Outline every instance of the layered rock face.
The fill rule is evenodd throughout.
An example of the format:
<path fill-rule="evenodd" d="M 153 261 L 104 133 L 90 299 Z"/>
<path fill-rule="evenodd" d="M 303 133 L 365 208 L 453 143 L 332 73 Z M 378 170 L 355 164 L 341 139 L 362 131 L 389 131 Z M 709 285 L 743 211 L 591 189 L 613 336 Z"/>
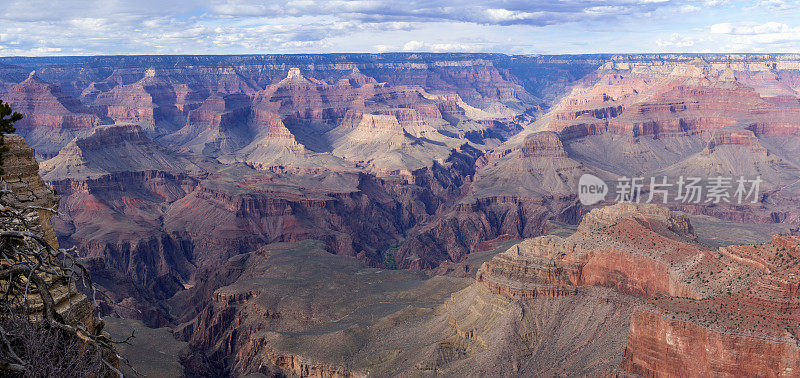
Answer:
<path fill-rule="evenodd" d="M 800 110 L 797 106 L 778 106 L 738 80 L 735 72 L 729 68 L 719 71 L 699 58 L 689 63 L 674 65 L 670 73 L 656 71 L 653 67 L 596 73 L 599 78 L 577 88 L 555 108 L 549 121 L 544 121 L 542 128 L 560 131 L 563 139 L 570 141 L 568 146 L 580 159 L 595 162 L 604 169 L 627 175 L 663 168 L 700 151 L 705 140 L 704 132 L 737 125 L 766 124 L 777 125 L 789 119 Z M 605 149 L 613 141 L 623 144 L 623 149 Z"/>
<path fill-rule="evenodd" d="M 687 264 L 701 252 L 692 242 L 696 237 L 687 218 L 654 205 L 642 206 L 631 204 L 622 204 L 591 211 L 585 215 L 576 233 L 567 238 L 548 236 L 527 240 L 484 264 L 479 271 L 477 279 L 496 292 L 519 298 L 533 298 L 539 296 L 575 295 L 582 286 L 608 286 L 626 294 L 646 297 L 663 295 L 697 297 L 701 294 L 691 287 L 684 284 L 688 272 L 681 272 L 675 268 Z"/>
<path fill-rule="evenodd" d="M 651 205 L 620 204 L 591 211 L 586 215 L 575 233 L 569 237 L 547 236 L 525 240 L 482 265 L 477 274 L 477 281 L 493 292 L 508 297 L 527 300 L 585 295 L 591 286 L 609 287 L 640 300 L 641 305 L 632 312 L 629 331 L 620 366 L 629 372 L 649 376 L 711 375 L 732 376 L 742 374 L 790 375 L 797 367 L 797 319 L 798 315 L 797 276 L 800 259 L 800 238 L 793 236 L 774 236 L 771 243 L 752 245 L 734 245 L 713 250 L 697 242 L 697 236 L 687 216 Z"/>
<path fill-rule="evenodd" d="M 232 258 L 219 268 L 206 272 L 201 285 L 192 289 L 191 294 L 208 298 L 200 314 L 178 328 L 177 333 L 216 360 L 223 360 L 235 376 L 258 372 L 269 375 L 344 376 L 407 376 L 436 374 L 455 375 L 503 375 L 599 374 L 617 371 L 634 302 L 608 289 L 591 290 L 591 296 L 563 297 L 554 301 L 543 298 L 530 302 L 512 301 L 491 293 L 482 285 L 460 278 L 445 276 L 429 278 L 409 270 L 382 270 L 369 268 L 354 261 L 328 254 L 319 242 L 305 241 L 298 243 L 276 243 L 257 251 Z"/>
<path fill-rule="evenodd" d="M 414 231 L 407 239 L 396 255 L 398 263 L 401 267 L 433 268 L 443 261 L 459 261 L 472 251 L 481 241 L 494 239 L 503 235 L 511 237 L 530 237 L 542 234 L 547 220 L 554 219 L 565 222 L 575 222 L 581 214 L 581 209 L 575 205 L 577 181 L 583 173 L 591 172 L 605 176 L 568 157 L 557 134 L 549 131 L 527 135 L 522 145 L 505 150 L 496 150 L 478 161 L 479 166 L 459 201 L 440 216 Z"/>
<path fill-rule="evenodd" d="M 258 170 L 287 174 L 336 176 L 362 172 L 391 182 L 398 178 L 408 185 L 417 185 L 418 177 L 446 172 L 434 166 L 459 158 L 452 153 L 464 145 L 488 153 L 476 166 L 457 170 L 468 174 L 444 180 L 470 186 L 439 191 L 436 198 L 420 199 L 426 204 L 424 225 L 399 232 L 413 236 L 398 262 L 403 266 L 431 267 L 467 255 L 477 242 L 503 235 L 532 236 L 542 231 L 541 222 L 551 217 L 575 222 L 583 210 L 574 207 L 575 177 L 587 172 L 606 178 L 658 173 L 707 175 L 716 172 L 751 175 L 765 172 L 790 171 L 784 175 L 774 174 L 767 203 L 786 204 L 796 197 L 790 166 L 799 163 L 792 119 L 798 107 L 774 98 L 791 96 L 791 85 L 780 91 L 768 89 L 792 73 L 778 68 L 774 75 L 760 74 L 753 64 L 721 66 L 717 57 L 689 61 L 686 57 L 606 57 L 612 61 L 587 77 L 544 118 L 504 144 L 498 145 L 532 121 L 526 109 L 541 109 L 542 103 L 529 94 L 552 93 L 574 78 L 558 68 L 601 66 L 604 57 L 507 59 L 500 57 L 474 59 L 460 55 L 390 57 L 358 56 L 329 61 L 326 57 L 229 57 L 221 61 L 201 56 L 186 63 L 179 57 L 120 59 L 120 67 L 107 67 L 109 63 L 88 58 L 77 64 L 82 69 L 42 67 L 38 74 L 66 89 L 59 99 L 74 94 L 84 102 L 79 110 L 106 122 L 137 122 L 150 137 L 173 151 L 211 157 L 225 164 L 243 163 Z M 683 208 L 688 211 L 751 221 L 791 220 L 800 217 L 775 205 L 760 205 L 743 209 L 701 206 Z M 748 127 L 770 155 L 765 157 L 754 146 L 754 158 L 737 159 L 738 149 L 712 141 L 712 131 L 733 125 Z M 756 56 L 727 58 L 729 62 L 790 59 Z M 556 130 L 558 136 L 524 138 L 538 129 Z M 67 146 L 69 137 L 48 141 L 49 145 Z M 416 249 L 424 247 L 422 263 L 413 263 Z M 51 157 L 54 152 L 39 149 L 40 156 Z M 437 197 L 446 192 L 460 197 Z"/>
<path fill-rule="evenodd" d="M 50 222 L 55 212 L 45 209 L 54 209 L 58 207 L 59 199 L 46 185 L 39 175 L 39 168 L 34 156 L 34 151 L 21 136 L 14 134 L 5 134 L 3 138 L 8 151 L 3 153 L 4 161 L 2 167 L 5 173 L 5 180 L 10 181 L 8 189 L 12 190 L 16 195 L 25 200 L 24 206 L 33 206 L 41 208 L 33 221 L 39 224 L 45 239 L 52 247 L 58 249 L 59 244 Z M 82 325 L 90 332 L 98 333 L 102 330 L 101 322 L 94 313 L 95 307 L 87 296 L 77 290 L 73 285 L 69 286 L 65 283 L 53 285 L 51 293 L 57 312 L 69 321 Z M 32 298 L 32 306 L 36 306 L 37 298 Z"/>
<path fill-rule="evenodd" d="M 735 278 L 748 284 L 743 288 L 733 286 L 723 293 L 700 301 L 671 298 L 659 298 L 634 314 L 623 360 L 626 370 L 647 375 L 677 375 L 686 374 L 734 376 L 744 374 L 766 374 L 772 376 L 791 376 L 798 368 L 799 349 L 797 335 L 800 300 L 797 294 L 800 238 L 793 236 L 775 236 L 771 243 L 721 248 L 718 253 L 734 260 L 737 264 L 755 268 L 756 274 L 742 276 L 740 272 L 733 271 Z M 705 272 L 707 285 L 719 285 L 722 275 L 732 274 L 729 267 L 721 271 Z"/>
<path fill-rule="evenodd" d="M 778 222 L 797 218 L 791 198 L 797 198 L 797 148 L 799 140 L 796 135 L 799 125 L 794 120 L 800 111 L 797 92 L 768 90 L 767 81 L 773 87 L 784 87 L 778 76 L 732 64 L 725 66 L 718 63 L 710 56 L 686 62 L 649 62 L 645 59 L 625 64 L 608 64 L 586 78 L 548 114 L 541 118 L 532 129 L 512 138 L 496 150 L 509 151 L 524 144 L 524 135 L 537 130 L 553 130 L 557 132 L 570 158 L 611 174 L 603 179 L 619 177 L 667 178 L 674 183 L 681 177 L 725 177 L 763 180 L 759 201 L 732 205 L 727 203 L 717 205 L 668 203 L 675 209 L 745 222 Z M 785 101 L 789 95 L 795 100 Z"/>
<path fill-rule="evenodd" d="M 584 210 L 573 206 L 579 177 L 584 173 L 590 173 L 610 183 L 621 177 L 666 177 L 674 183 L 680 177 L 725 177 L 763 180 L 759 200 L 754 203 L 709 205 L 705 203 L 693 205 L 670 203 L 673 209 L 748 222 L 770 222 L 794 219 L 792 198 L 797 198 L 796 188 L 798 155 L 794 152 L 799 140 L 793 134 L 799 126 L 788 119 L 799 110 L 797 103 L 777 103 L 737 78 L 751 73 L 720 66 L 710 56 L 711 64 L 701 59 L 650 63 L 648 58 L 634 64 L 605 66 L 585 78 L 547 114 L 517 135 L 486 154 L 480 161 L 467 196 L 461 198 L 458 208 L 469 213 L 446 213 L 410 238 L 409 249 L 428 249 L 431 240 L 447 240 L 449 235 L 477 234 L 486 239 L 506 234 L 524 238 L 542 233 L 538 219 L 578 220 Z M 436 244 L 434 248 L 460 256 L 460 250 L 472 248 L 472 240 L 462 237 L 468 248 L 451 242 Z M 418 261 L 414 256 L 410 251 L 404 255 Z M 428 262 L 411 265 L 430 266 Z"/>
<path fill-rule="evenodd" d="M 62 92 L 59 87 L 45 82 L 32 72 L 28 78 L 21 82 L 11 86 L 3 96 L 4 101 L 10 104 L 15 110 L 25 115 L 24 119 L 16 124 L 19 134 L 26 138 L 34 148 L 44 155 L 54 155 L 75 136 L 84 134 L 102 123 L 102 119 L 93 113 L 76 99 Z"/>
<path fill-rule="evenodd" d="M 255 60 L 243 58 L 222 64 L 217 61 L 172 63 L 156 58 L 110 67 L 88 60 L 82 70 L 42 68 L 50 84 L 34 75 L 15 85 L 18 71 L 4 78 L 2 97 L 26 115 L 20 131 L 34 142 L 42 162 L 43 173 L 52 187 L 65 196 L 56 226 L 62 243 L 77 246 L 88 259 L 95 275 L 115 294 L 110 305 L 126 315 L 145 318 L 149 325 L 165 325 L 173 318 L 161 302 L 191 284 L 196 267 L 211 264 L 266 243 L 317 238 L 325 241 L 332 252 L 356 257 L 373 265 L 396 264 L 383 252 L 401 241 L 408 230 L 435 214 L 450 197 L 459 195 L 464 178 L 481 152 L 503 140 L 510 120 L 531 96 L 507 79 L 488 61 L 460 61 L 456 64 L 389 62 L 370 66 L 368 56 L 343 64 L 307 64 L 299 58 L 293 68 L 276 56 Z M 462 70 L 479 72 L 480 89 L 466 89 Z M 431 69 L 439 70 L 435 84 L 419 87 L 425 80 Z M 467 104 L 464 100 L 490 110 L 484 111 Z M 454 109 L 446 117 L 439 109 Z M 377 80 L 371 75 L 394 80 Z"/>
<path fill-rule="evenodd" d="M 3 169 L 7 180 L 20 182 L 10 184 L 10 188 L 18 193 L 29 190 L 33 193 L 26 193 L 26 197 L 32 195 L 32 205 L 45 208 L 37 212 L 44 236 L 48 243 L 54 247 L 58 246 L 57 237 L 51 226 L 50 221 L 54 213 L 45 209 L 57 208 L 60 199 L 46 186 L 39 173 L 39 166 L 34 157 L 34 151 L 21 136 L 14 134 L 3 135 L 4 144 L 9 150 L 3 153 Z"/>
<path fill-rule="evenodd" d="M 83 179 L 99 177 L 110 173 L 148 171 L 159 171 L 177 173 L 200 171 L 198 167 L 185 158 L 175 156 L 162 147 L 152 142 L 137 125 L 117 125 L 95 129 L 90 136 L 73 140 L 54 157 L 41 163 L 41 169 L 45 180 L 52 182 L 69 178 Z"/>
<path fill-rule="evenodd" d="M 42 163 L 43 174 L 63 197 L 61 212 L 55 224 L 62 243 L 77 246 L 90 262 L 93 274 L 114 293 L 110 305 L 128 316 L 141 317 L 150 325 L 165 325 L 173 317 L 159 301 L 169 298 L 193 280 L 197 267 L 213 266 L 233 255 L 245 252 L 267 243 L 317 238 L 325 242 L 331 252 L 355 257 L 373 265 L 393 264 L 380 253 L 401 241 L 404 232 L 436 212 L 446 197 L 456 194 L 463 171 L 474 164 L 474 152 L 454 153 L 454 161 L 414 172 L 411 177 L 419 185 L 408 187 L 397 181 L 376 179 L 356 171 L 333 171 L 325 167 L 317 167 L 318 173 L 293 174 L 264 172 L 242 165 L 226 167 L 210 160 L 174 153 L 156 144 L 136 126 L 115 126 L 96 129 L 89 137 L 76 139 L 56 157 Z"/>
<path fill-rule="evenodd" d="M 326 252 L 352 257 L 371 267 L 422 269 L 430 273 L 477 266 L 474 255 L 485 243 L 541 235 L 559 223 L 577 224 L 590 209 L 577 202 L 577 180 L 586 172 L 609 182 L 624 176 L 730 176 L 764 180 L 757 201 L 744 204 L 669 204 L 674 209 L 739 221 L 799 225 L 800 133 L 797 70 L 786 56 L 657 56 L 515 57 L 463 54 L 344 55 L 217 57 L 88 57 L 68 61 L 1 58 L 22 68 L 0 68 L 0 96 L 27 115 L 19 130 L 35 145 L 46 181 L 64 197 L 54 227 L 63 245 L 77 246 L 103 285 L 115 294 L 108 304 L 127 316 L 144 318 L 150 326 L 192 322 L 203 312 L 203 327 L 237 318 L 223 305 L 211 305 L 216 280 L 201 293 L 190 293 L 212 268 L 224 266 L 223 277 L 237 268 L 224 265 L 231 257 L 251 253 L 270 243 L 320 239 Z M 700 300 L 717 294 L 693 277 L 706 262 L 728 267 L 728 261 L 695 241 L 692 232 L 679 226 L 680 216 L 643 211 L 651 226 L 625 215 L 587 216 L 603 226 L 581 229 L 576 236 L 552 237 L 529 245 L 531 253 L 505 254 L 482 271 L 482 297 L 494 291 L 547 304 L 552 297 L 609 310 L 585 290 L 613 292 L 624 298 L 683 296 Z M 223 334 L 197 336 L 194 349 L 215 353 L 228 373 L 237 364 L 313 367 L 332 373 L 343 367 L 332 360 L 275 347 L 275 334 L 235 348 L 217 348 Z M 461 360 L 461 343 L 438 347 L 444 358 L 419 365 L 461 373 L 449 363 Z M 503 371 L 545 372 L 513 363 Z M 171 307 L 169 300 L 192 294 L 185 305 Z M 653 239 L 670 245 L 659 254 L 654 250 Z M 613 319 L 630 319 L 628 306 Z M 616 349 L 606 360 L 621 358 L 621 349 Z M 260 360 L 259 350 L 269 351 L 269 359 Z M 628 240 L 612 232 L 632 234 Z"/>

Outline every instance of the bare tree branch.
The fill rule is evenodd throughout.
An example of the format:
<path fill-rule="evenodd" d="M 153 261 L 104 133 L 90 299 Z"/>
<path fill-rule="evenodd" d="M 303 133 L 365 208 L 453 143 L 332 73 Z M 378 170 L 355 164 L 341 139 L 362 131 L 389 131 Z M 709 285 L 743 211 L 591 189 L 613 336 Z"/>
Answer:
<path fill-rule="evenodd" d="M 126 360 L 116 352 L 115 344 L 128 342 L 134 334 L 122 341 L 115 342 L 98 330 L 89 330 L 79 321 L 70 321 L 70 316 L 73 312 L 73 295 L 79 295 L 77 287 L 79 283 L 92 293 L 92 313 L 97 308 L 96 295 L 97 291 L 89 275 L 88 269 L 78 261 L 75 248 L 59 249 L 49 244 L 45 238 L 39 219 L 39 212 L 57 213 L 55 209 L 29 204 L 37 199 L 36 195 L 22 180 L 8 181 L 0 178 L 0 289 L 2 293 L 0 300 L 0 371 L 25 375 L 40 375 L 41 364 L 36 355 L 48 352 L 37 351 L 37 343 L 53 343 L 65 346 L 79 355 L 83 352 L 68 345 L 78 339 L 84 346 L 84 352 L 91 352 L 99 365 L 93 367 L 86 362 L 93 358 L 80 362 L 87 368 L 96 369 L 86 374 L 97 376 L 113 375 L 123 377 L 115 362 Z M 12 325 L 21 332 L 8 332 L 2 324 Z M 58 293 L 60 303 L 67 302 L 66 310 L 54 297 L 54 293 Z M 54 337 L 31 341 L 41 334 Z M 9 184 L 15 184 L 18 190 L 9 190 Z M 60 314 L 57 306 L 62 307 Z"/>

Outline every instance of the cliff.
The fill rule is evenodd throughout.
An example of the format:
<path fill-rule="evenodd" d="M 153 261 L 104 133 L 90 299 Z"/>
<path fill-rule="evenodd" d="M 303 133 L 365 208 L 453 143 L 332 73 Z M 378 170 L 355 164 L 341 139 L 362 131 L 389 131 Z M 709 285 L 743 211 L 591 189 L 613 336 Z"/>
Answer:
<path fill-rule="evenodd" d="M 525 240 L 483 264 L 477 274 L 477 281 L 493 292 L 503 296 L 527 301 L 585 295 L 595 286 L 607 287 L 636 298 L 640 305 L 632 312 L 629 331 L 620 366 L 629 372 L 647 376 L 734 376 L 742 374 L 790 375 L 797 367 L 797 310 L 800 305 L 798 273 L 800 258 L 800 237 L 775 235 L 770 243 L 751 245 L 734 245 L 713 250 L 697 242 L 697 235 L 687 216 L 651 205 L 620 204 L 591 211 L 586 215 L 575 233 L 569 237 L 547 236 Z"/>
<path fill-rule="evenodd" d="M 5 172 L 4 178 L 9 181 L 9 188 L 20 197 L 30 200 L 26 205 L 42 207 L 37 212 L 36 222 L 41 226 L 44 239 L 54 248 L 59 249 L 58 241 L 49 221 L 55 213 L 44 209 L 58 209 L 59 199 L 39 176 L 38 164 L 35 159 L 33 150 L 22 137 L 16 134 L 6 134 L 4 136 L 5 146 L 10 149 L 3 155 L 4 159 L 2 168 Z M 55 302 L 57 312 L 71 322 L 83 325 L 90 332 L 99 333 L 102 327 L 101 322 L 95 315 L 94 306 L 87 296 L 79 292 L 74 286 L 68 287 L 63 283 L 52 287 L 51 293 Z M 38 299 L 33 297 L 34 307 Z"/>
<path fill-rule="evenodd" d="M 701 253 L 698 245 L 692 244 L 696 237 L 687 218 L 670 212 L 654 205 L 638 206 L 631 204 L 620 204 L 593 210 L 585 215 L 576 233 L 566 238 L 555 236 L 545 236 L 524 241 L 482 265 L 477 274 L 477 279 L 495 292 L 517 298 L 533 298 L 539 296 L 549 296 L 576 295 L 583 286 L 601 286 L 612 287 L 625 294 L 648 297 L 665 295 L 676 296 L 700 297 L 702 293 L 684 282 L 690 273 L 678 270 Z"/>

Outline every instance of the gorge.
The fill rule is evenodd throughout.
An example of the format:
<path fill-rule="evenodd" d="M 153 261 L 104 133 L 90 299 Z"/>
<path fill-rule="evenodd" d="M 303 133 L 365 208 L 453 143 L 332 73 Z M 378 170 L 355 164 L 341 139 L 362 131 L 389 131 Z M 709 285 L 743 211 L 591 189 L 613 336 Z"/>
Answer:
<path fill-rule="evenodd" d="M 60 198 L 59 214 L 50 221 L 61 246 L 74 246 L 108 296 L 101 304 L 106 313 L 170 330 L 165 336 L 186 345 L 180 363 L 185 375 L 244 376 L 248 374 L 313 376 L 462 375 L 627 375 L 657 376 L 761 374 L 792 377 L 798 365 L 800 178 L 800 55 L 787 54 L 739 54 L 541 55 L 388 53 L 374 54 L 0 58 L 0 98 L 25 116 L 15 128 L 34 150 L 42 179 Z M 613 204 L 614 186 L 604 201 L 587 207 L 578 200 L 578 180 L 586 173 L 611 183 L 626 177 L 757 177 L 763 181 L 755 201 L 641 204 Z"/>

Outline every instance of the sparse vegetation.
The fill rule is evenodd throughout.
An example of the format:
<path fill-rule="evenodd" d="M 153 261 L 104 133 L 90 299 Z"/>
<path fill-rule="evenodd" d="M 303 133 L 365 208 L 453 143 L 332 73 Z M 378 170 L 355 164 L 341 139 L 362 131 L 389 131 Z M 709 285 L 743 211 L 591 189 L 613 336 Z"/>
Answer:
<path fill-rule="evenodd" d="M 21 114 L 13 111 L 10 106 L 10 105 L 0 100 L 0 175 L 4 174 L 2 167 L 4 153 L 8 151 L 8 147 L 4 145 L 4 134 L 8 133 L 12 133 L 16 130 L 13 124 L 23 118 Z"/>
<path fill-rule="evenodd" d="M 22 196 L 9 189 L 10 183 L 19 185 L 23 183 L 0 180 L 0 269 L 0 354 L 0 372 L 8 376 L 123 376 L 115 366 L 119 358 L 110 339 L 96 330 L 88 330 L 85 325 L 73 319 L 77 311 L 70 292 L 75 293 L 80 286 L 93 292 L 94 287 L 84 266 L 75 260 L 74 250 L 56 249 L 46 241 L 38 217 L 38 211 L 56 211 L 29 204 L 36 198 L 33 192 Z M 57 311 L 57 294 L 66 295 L 68 301 L 66 311 Z"/>
<path fill-rule="evenodd" d="M 80 319 L 94 319 L 93 308 L 78 291 L 80 287 L 94 294 L 94 286 L 85 267 L 76 260 L 75 249 L 59 249 L 47 241 L 40 220 L 40 213 L 55 212 L 55 208 L 46 208 L 36 205 L 38 197 L 21 178 L 11 182 L 0 177 L 0 296 L 0 376 L 100 377 L 109 376 L 122 376 L 117 366 L 120 359 L 111 340 L 100 332 L 102 325 L 96 326 L 93 320 L 90 325 Z M 0 135 L 14 131 L 13 123 L 23 117 L 0 101 Z M 83 308 L 78 310 L 72 298 L 82 298 Z M 8 147 L 2 146 L 0 151 L 6 152 Z"/>

